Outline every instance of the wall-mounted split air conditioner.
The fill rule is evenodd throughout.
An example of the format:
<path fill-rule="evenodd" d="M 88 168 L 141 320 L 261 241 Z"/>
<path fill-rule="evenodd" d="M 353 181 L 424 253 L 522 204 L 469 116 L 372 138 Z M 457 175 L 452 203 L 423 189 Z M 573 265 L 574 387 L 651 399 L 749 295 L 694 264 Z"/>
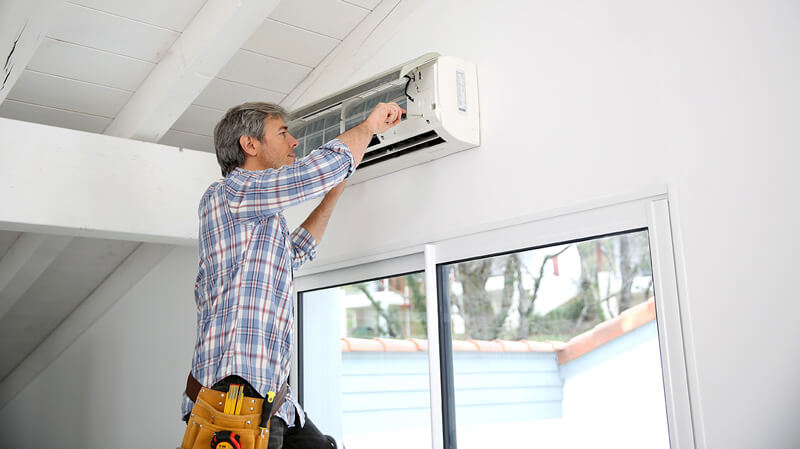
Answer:
<path fill-rule="evenodd" d="M 324 143 L 363 121 L 378 102 L 396 102 L 407 111 L 407 117 L 400 123 L 383 134 L 374 136 L 357 171 L 348 182 L 352 184 L 445 156 L 455 152 L 475 147 L 480 144 L 478 87 L 475 65 L 458 58 L 431 53 L 290 112 L 289 132 L 301 142 L 296 150 L 297 158 L 303 157 Z"/>

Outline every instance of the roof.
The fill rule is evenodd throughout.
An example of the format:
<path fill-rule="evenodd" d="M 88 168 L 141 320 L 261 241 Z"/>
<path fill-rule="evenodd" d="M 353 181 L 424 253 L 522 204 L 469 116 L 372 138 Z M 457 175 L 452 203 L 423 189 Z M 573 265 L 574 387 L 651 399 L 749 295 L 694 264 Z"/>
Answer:
<path fill-rule="evenodd" d="M 463 352 L 556 352 L 559 364 L 564 364 L 581 356 L 643 325 L 656 319 L 654 298 L 648 300 L 630 308 L 618 316 L 600 323 L 591 329 L 572 338 L 565 343 L 560 341 L 500 340 L 453 340 L 453 350 Z M 341 352 L 407 352 L 426 351 L 428 347 L 428 340 L 411 338 L 407 339 L 393 339 L 377 338 L 367 339 L 346 337 L 341 339 Z"/>

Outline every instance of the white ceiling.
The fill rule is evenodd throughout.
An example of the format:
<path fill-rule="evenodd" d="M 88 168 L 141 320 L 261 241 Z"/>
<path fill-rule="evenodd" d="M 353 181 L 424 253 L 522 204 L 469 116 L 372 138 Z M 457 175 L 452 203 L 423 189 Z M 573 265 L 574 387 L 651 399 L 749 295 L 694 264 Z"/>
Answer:
<path fill-rule="evenodd" d="M 134 2 L 126 0 L 74 0 L 65 3 L 30 62 L 0 107 L 0 116 L 102 134 L 203 6 L 206 0 L 146 0 Z M 381 0 L 282 0 L 245 43 L 161 138 L 160 143 L 186 148 L 213 152 L 212 134 L 214 125 L 227 108 L 245 101 L 280 102 L 379 4 Z"/>
<path fill-rule="evenodd" d="M 173 51 L 172 47 L 189 27 L 197 27 L 207 0 L 70 0 L 47 0 L 59 9 L 20 75 L 0 99 L 0 117 L 8 118 L 96 133 L 107 133 L 110 124 L 126 109 L 143 84 L 152 83 L 154 69 Z M 398 0 L 340 0 L 281 0 L 243 44 L 229 49 L 232 56 L 175 120 L 171 119 L 159 143 L 213 153 L 212 135 L 214 126 L 227 108 L 246 101 L 281 102 L 362 23 L 379 23 Z M 140 242 L 39 234 L 0 229 L 0 384 L 139 246 Z M 243 2 L 208 1 L 217 8 L 229 5 L 232 9 Z"/>

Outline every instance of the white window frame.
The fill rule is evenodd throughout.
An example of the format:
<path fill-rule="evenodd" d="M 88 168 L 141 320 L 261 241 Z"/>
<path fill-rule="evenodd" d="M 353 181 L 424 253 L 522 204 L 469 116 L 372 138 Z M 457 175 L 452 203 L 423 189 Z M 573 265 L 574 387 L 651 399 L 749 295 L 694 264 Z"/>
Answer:
<path fill-rule="evenodd" d="M 296 291 L 300 292 L 417 271 L 425 271 L 428 319 L 431 428 L 432 449 L 444 449 L 439 343 L 438 339 L 439 311 L 437 283 L 437 267 L 454 261 L 583 239 L 635 229 L 648 228 L 656 301 L 658 337 L 661 354 L 670 447 L 674 449 L 701 448 L 703 439 L 697 435 L 702 426 L 695 422 L 697 415 L 692 413 L 692 392 L 689 387 L 684 335 L 690 327 L 680 301 L 668 200 L 666 193 L 614 201 L 603 202 L 502 222 L 489 223 L 447 238 L 351 261 L 343 261 L 330 268 L 299 274 L 295 280 Z M 292 381 L 296 382 L 297 363 L 296 344 L 293 359 Z"/>

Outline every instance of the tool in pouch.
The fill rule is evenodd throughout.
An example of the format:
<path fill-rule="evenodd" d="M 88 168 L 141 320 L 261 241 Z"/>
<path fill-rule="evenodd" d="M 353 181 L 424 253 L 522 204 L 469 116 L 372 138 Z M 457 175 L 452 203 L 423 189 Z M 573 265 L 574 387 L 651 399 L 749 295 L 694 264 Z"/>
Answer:
<path fill-rule="evenodd" d="M 225 395 L 224 408 L 223 412 L 227 414 L 240 415 L 242 404 L 244 397 L 244 385 L 240 384 L 230 384 L 228 390 Z M 216 449 L 242 449 L 240 435 L 233 431 L 226 430 L 215 432 L 211 439 L 210 444 L 211 448 Z"/>
<path fill-rule="evenodd" d="M 270 423 L 273 416 L 281 407 L 286 398 L 288 383 L 284 382 L 277 394 L 273 391 L 269 391 L 263 405 L 260 425 L 259 426 L 261 430 L 261 435 L 265 438 L 269 439 Z"/>
<path fill-rule="evenodd" d="M 269 439 L 269 423 L 272 417 L 285 400 L 287 389 L 287 385 L 285 382 L 277 394 L 273 391 L 268 392 L 267 396 L 263 404 L 260 426 L 261 432 L 260 437 Z M 237 384 L 231 384 L 225 398 L 224 413 L 236 415 L 240 415 L 244 396 L 244 386 Z M 236 433 L 232 431 L 219 431 L 214 433 L 210 443 L 211 449 L 242 449 L 240 436 Z"/>
<path fill-rule="evenodd" d="M 239 435 L 234 432 L 230 431 L 219 431 L 214 434 L 211 440 L 211 447 L 215 449 L 241 449 L 241 440 Z"/>

